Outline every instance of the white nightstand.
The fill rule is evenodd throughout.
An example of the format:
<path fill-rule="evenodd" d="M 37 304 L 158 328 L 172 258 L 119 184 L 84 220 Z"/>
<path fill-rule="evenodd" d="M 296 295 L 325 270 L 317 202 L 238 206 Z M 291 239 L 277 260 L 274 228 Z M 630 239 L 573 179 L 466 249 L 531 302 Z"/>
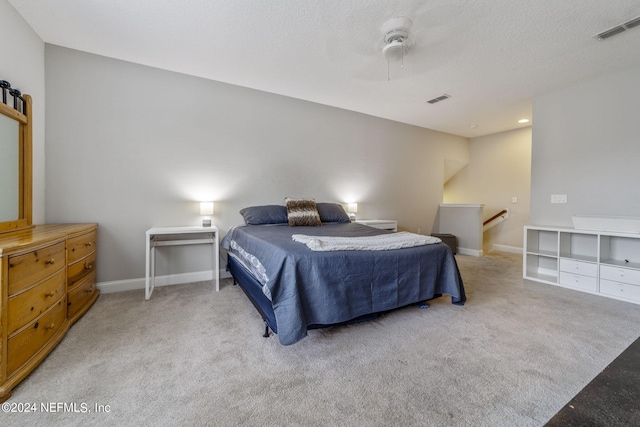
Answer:
<path fill-rule="evenodd" d="M 186 245 L 197 244 L 211 244 L 213 248 L 213 277 L 217 291 L 219 291 L 219 232 L 217 227 L 213 226 L 208 227 L 198 226 L 190 226 L 186 227 L 170 227 L 152 228 L 146 231 L 146 266 L 145 289 L 145 300 L 149 300 L 154 289 L 155 285 L 155 248 L 159 246 Z"/>
<path fill-rule="evenodd" d="M 369 220 L 356 220 L 355 223 L 369 226 L 375 228 L 393 231 L 396 232 L 397 230 L 397 220 L 379 220 L 371 219 Z"/>

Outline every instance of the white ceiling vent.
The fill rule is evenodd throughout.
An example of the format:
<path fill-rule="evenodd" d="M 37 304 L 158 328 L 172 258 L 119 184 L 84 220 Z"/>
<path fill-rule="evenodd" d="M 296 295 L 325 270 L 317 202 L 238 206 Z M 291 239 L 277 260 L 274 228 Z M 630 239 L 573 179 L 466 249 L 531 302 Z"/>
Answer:
<path fill-rule="evenodd" d="M 614 27 L 595 35 L 594 37 L 600 40 L 604 40 L 613 36 L 621 33 L 629 29 L 631 29 L 639 25 L 640 25 L 640 16 L 632 19 L 626 22 L 619 24 Z"/>
<path fill-rule="evenodd" d="M 447 94 L 444 94 L 442 95 L 426 101 L 426 103 L 433 104 L 437 103 L 446 99 L 450 98 L 451 96 Z"/>

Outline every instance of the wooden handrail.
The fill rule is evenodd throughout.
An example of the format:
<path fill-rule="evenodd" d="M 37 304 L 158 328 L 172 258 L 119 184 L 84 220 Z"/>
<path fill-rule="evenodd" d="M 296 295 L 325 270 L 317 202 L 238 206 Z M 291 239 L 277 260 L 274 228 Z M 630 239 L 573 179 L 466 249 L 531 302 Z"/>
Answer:
<path fill-rule="evenodd" d="M 483 222 L 483 226 L 484 226 L 496 219 L 508 213 L 509 212 L 505 209 L 501 211 L 487 220 Z"/>

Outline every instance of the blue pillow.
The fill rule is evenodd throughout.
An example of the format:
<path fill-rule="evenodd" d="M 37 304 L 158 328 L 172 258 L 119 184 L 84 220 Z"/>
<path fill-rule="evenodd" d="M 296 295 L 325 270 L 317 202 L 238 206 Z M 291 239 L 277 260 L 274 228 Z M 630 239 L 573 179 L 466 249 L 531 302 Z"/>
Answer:
<path fill-rule="evenodd" d="M 345 223 L 351 222 L 348 215 L 345 211 L 342 205 L 335 203 L 316 203 L 317 209 L 319 213 L 322 222 Z"/>
<path fill-rule="evenodd" d="M 245 224 L 250 225 L 273 224 L 288 223 L 287 206 L 275 205 L 266 205 L 264 206 L 257 206 L 247 207 L 238 212 L 244 217 Z"/>

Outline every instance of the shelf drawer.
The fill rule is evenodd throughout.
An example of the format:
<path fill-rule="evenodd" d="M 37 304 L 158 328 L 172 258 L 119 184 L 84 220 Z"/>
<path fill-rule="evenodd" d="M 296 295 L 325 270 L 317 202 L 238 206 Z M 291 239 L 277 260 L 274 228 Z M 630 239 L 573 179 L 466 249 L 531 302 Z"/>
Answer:
<path fill-rule="evenodd" d="M 77 262 L 68 266 L 68 272 L 67 283 L 69 288 L 71 288 L 75 285 L 81 281 L 86 277 L 95 271 L 96 265 L 96 252 L 93 252 L 88 256 L 84 259 Z"/>
<path fill-rule="evenodd" d="M 69 239 L 67 247 L 68 253 L 68 262 L 72 263 L 82 258 L 95 251 L 96 245 L 96 231 L 94 231 L 89 233 Z"/>
<path fill-rule="evenodd" d="M 67 317 L 70 319 L 84 307 L 96 291 L 96 276 L 94 272 L 90 277 L 68 293 L 67 312 Z"/>
<path fill-rule="evenodd" d="M 626 268 L 606 265 L 600 265 L 600 278 L 613 281 L 635 285 L 640 285 L 640 271 Z"/>
<path fill-rule="evenodd" d="M 8 299 L 8 335 L 30 322 L 48 309 L 54 303 L 60 299 L 66 291 L 64 269 L 33 288 Z"/>
<path fill-rule="evenodd" d="M 9 261 L 8 286 L 8 294 L 11 295 L 57 272 L 65 267 L 65 243 L 61 242 L 22 255 L 11 257 Z"/>
<path fill-rule="evenodd" d="M 66 307 L 64 303 L 65 299 L 62 298 L 40 317 L 8 340 L 7 375 L 8 376 L 25 363 L 43 347 L 49 339 L 53 337 L 60 328 L 64 325 L 66 318 Z"/>
<path fill-rule="evenodd" d="M 597 279 L 594 277 L 585 276 L 583 275 L 565 272 L 560 272 L 559 283 L 562 285 L 582 290 L 597 291 Z"/>
<path fill-rule="evenodd" d="M 615 296 L 625 299 L 640 301 L 640 286 L 624 283 L 617 282 L 609 280 L 600 280 L 600 292 L 604 294 Z"/>
<path fill-rule="evenodd" d="M 560 259 L 560 270 L 564 272 L 568 272 L 591 277 L 597 277 L 597 264 L 585 262 L 578 261 L 571 259 Z"/>

